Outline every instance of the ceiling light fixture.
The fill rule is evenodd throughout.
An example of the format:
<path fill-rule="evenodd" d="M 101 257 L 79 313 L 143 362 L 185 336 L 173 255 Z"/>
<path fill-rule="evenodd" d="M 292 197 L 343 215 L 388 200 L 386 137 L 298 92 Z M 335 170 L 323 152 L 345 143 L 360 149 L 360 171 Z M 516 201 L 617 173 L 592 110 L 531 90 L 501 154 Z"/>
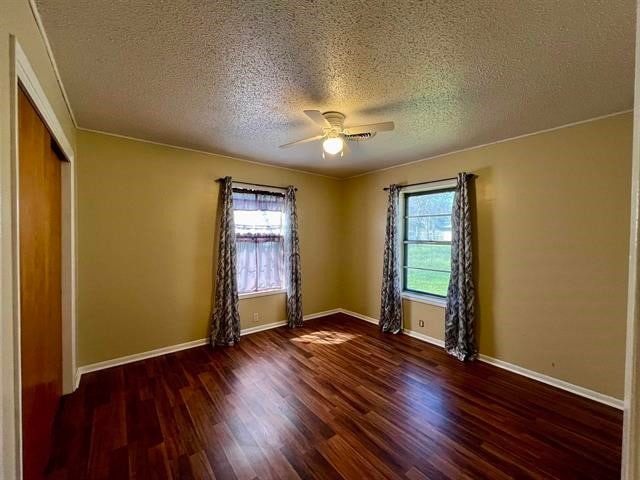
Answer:
<path fill-rule="evenodd" d="M 333 155 L 340 153 L 343 149 L 344 146 L 342 138 L 338 136 L 334 137 L 330 137 L 323 141 L 323 148 L 326 153 Z"/>

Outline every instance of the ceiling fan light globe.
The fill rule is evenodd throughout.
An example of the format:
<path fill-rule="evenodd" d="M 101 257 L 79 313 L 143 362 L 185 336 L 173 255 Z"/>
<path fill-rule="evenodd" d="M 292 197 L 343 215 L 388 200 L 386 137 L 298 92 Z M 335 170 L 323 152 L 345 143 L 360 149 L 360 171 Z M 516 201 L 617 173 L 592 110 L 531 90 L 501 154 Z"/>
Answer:
<path fill-rule="evenodd" d="M 331 138 L 327 138 L 323 143 L 323 148 L 325 152 L 331 155 L 334 155 L 342 151 L 344 146 L 342 138 L 338 137 L 333 137 Z"/>

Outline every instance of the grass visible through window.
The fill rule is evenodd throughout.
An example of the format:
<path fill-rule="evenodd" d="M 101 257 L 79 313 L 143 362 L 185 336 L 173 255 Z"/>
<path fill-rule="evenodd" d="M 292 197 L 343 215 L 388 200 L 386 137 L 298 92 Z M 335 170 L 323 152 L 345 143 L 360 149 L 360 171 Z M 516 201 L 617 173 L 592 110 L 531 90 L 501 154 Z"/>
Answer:
<path fill-rule="evenodd" d="M 450 274 L 448 273 L 411 269 L 407 269 L 406 289 L 421 292 L 427 292 L 430 294 L 446 297 L 449 281 Z"/>
<path fill-rule="evenodd" d="M 446 245 L 409 244 L 407 250 L 407 268 L 406 289 L 424 292 L 428 292 L 435 295 L 446 296 L 448 287 L 451 253 L 451 245 Z M 409 267 L 430 268 L 440 270 L 445 270 L 448 272 L 444 272 L 417 270 Z"/>

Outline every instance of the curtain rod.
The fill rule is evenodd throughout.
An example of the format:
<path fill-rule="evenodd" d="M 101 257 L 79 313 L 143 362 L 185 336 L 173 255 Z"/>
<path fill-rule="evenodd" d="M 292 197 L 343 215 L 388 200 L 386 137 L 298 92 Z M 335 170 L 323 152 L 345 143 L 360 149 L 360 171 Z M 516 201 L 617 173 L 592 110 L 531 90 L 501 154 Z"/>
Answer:
<path fill-rule="evenodd" d="M 399 188 L 407 188 L 409 187 L 425 185 L 433 183 L 437 183 L 452 180 L 457 180 L 457 177 L 449 177 L 451 178 L 447 178 L 435 180 L 416 183 L 404 185 L 399 185 Z M 472 178 L 476 178 L 477 176 L 478 175 L 472 174 L 467 174 Z M 383 190 L 388 192 L 389 188 L 390 187 L 384 187 Z"/>
<path fill-rule="evenodd" d="M 233 183 L 244 185 L 261 187 L 272 188 L 283 190 L 287 190 L 287 187 L 283 187 L 271 185 L 255 183 L 242 182 L 233 180 Z M 222 177 L 217 179 L 216 178 L 216 182 L 220 182 L 225 179 Z M 299 189 L 295 188 L 293 189 L 296 191 Z"/>

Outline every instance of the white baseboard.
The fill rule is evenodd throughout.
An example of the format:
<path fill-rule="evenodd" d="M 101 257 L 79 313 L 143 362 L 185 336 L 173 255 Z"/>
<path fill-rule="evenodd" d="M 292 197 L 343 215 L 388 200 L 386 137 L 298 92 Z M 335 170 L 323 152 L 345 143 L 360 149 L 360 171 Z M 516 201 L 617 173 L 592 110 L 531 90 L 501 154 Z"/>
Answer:
<path fill-rule="evenodd" d="M 285 321 L 277 321 L 279 322 L 268 323 L 270 324 L 258 325 L 253 327 L 249 327 L 241 330 L 240 335 L 243 336 L 271 329 L 280 327 L 285 325 L 288 323 Z"/>
<path fill-rule="evenodd" d="M 306 321 L 331 315 L 344 312 L 342 311 L 344 310 L 340 308 L 336 308 L 330 310 L 304 315 L 303 320 Z"/>
<path fill-rule="evenodd" d="M 284 326 L 288 323 L 284 320 L 280 321 L 262 325 L 258 325 L 254 327 L 249 327 L 241 330 L 241 336 L 256 333 L 267 330 Z M 305 314 L 302 321 L 306 321 L 338 313 L 341 313 L 341 309 L 338 308 L 306 315 Z"/>
<path fill-rule="evenodd" d="M 512 364 L 480 353 L 479 360 L 485 363 L 490 364 L 503 369 L 538 381 L 575 394 L 618 409 L 624 410 L 624 401 L 565 381 Z"/>
<path fill-rule="evenodd" d="M 483 362 L 555 387 L 618 409 L 623 409 L 623 401 L 619 399 L 546 375 L 488 356 L 480 354 L 478 359 Z M 148 351 L 79 367 L 76 374 L 75 383 L 77 389 L 82 374 L 96 371 L 187 349 L 197 347 L 208 343 L 208 337 L 192 341 L 160 348 Z M 372 317 L 341 308 L 329 310 L 303 316 L 305 321 L 338 313 L 342 313 L 366 322 L 378 325 L 378 320 Z M 404 329 L 403 334 L 444 349 L 444 341 L 412 330 Z M 242 329 L 241 335 L 247 335 L 287 325 L 285 320 L 268 324 Z"/>
<path fill-rule="evenodd" d="M 378 325 L 379 321 L 378 320 L 368 316 L 359 313 L 344 309 L 340 308 L 339 311 L 340 312 L 359 319 L 372 324 Z"/>
<path fill-rule="evenodd" d="M 105 369 L 150 358 L 208 344 L 209 338 L 204 338 L 179 344 L 163 347 L 148 351 L 116 358 L 79 367 L 76 371 L 74 389 L 78 388 L 82 374 Z M 287 321 L 279 321 L 268 324 L 260 325 L 243 329 L 240 331 L 241 336 L 247 335 L 279 327 L 286 325 Z M 334 309 L 306 315 L 303 318 L 304 321 L 322 317 L 341 312 L 341 309 Z"/>
<path fill-rule="evenodd" d="M 130 355 L 82 366 L 77 369 L 76 382 L 75 388 L 79 386 L 80 379 L 83 374 L 105 369 L 150 358 L 187 349 L 205 345 L 209 340 L 205 338 L 183 343 L 160 348 L 148 351 Z"/>
<path fill-rule="evenodd" d="M 404 334 L 422 341 L 428 343 L 432 344 L 441 348 L 444 348 L 444 341 L 436 338 L 425 335 L 421 333 L 406 329 L 403 329 L 403 334 Z"/>
<path fill-rule="evenodd" d="M 483 362 L 546 384 L 615 408 L 622 410 L 624 409 L 624 401 L 619 399 L 543 374 L 485 355 L 480 354 L 478 359 Z M 404 329 L 403 334 L 434 345 L 444 349 L 444 341 L 415 331 Z M 342 313 L 370 323 L 378 324 L 378 320 L 374 318 L 344 309 L 340 309 Z"/>

